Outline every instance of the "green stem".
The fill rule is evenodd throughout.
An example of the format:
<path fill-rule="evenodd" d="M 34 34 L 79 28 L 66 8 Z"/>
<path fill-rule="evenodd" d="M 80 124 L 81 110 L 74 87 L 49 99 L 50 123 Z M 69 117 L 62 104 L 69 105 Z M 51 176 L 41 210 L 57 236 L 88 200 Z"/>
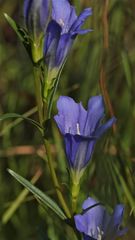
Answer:
<path fill-rule="evenodd" d="M 35 67 L 34 68 L 34 73 L 35 85 L 35 89 L 37 104 L 39 117 L 39 121 L 42 126 L 43 120 L 43 105 L 41 91 L 40 75 L 40 71 L 39 68 Z"/>
<path fill-rule="evenodd" d="M 57 178 L 53 164 L 53 160 L 51 155 L 50 146 L 47 140 L 44 139 L 44 144 L 45 146 L 48 163 L 50 170 L 51 175 L 56 191 L 59 201 L 64 210 L 67 217 L 67 218 L 71 218 L 71 214 L 69 209 L 63 196 L 59 182 Z M 46 113 L 46 107 L 45 105 L 45 109 L 42 108 L 44 108 L 42 98 L 41 90 L 40 75 L 40 69 L 38 67 L 34 67 L 34 71 L 35 85 L 35 89 L 37 102 L 39 118 L 40 124 L 42 125 L 44 120 L 45 120 L 47 116 L 44 115 L 44 110 L 45 110 Z"/>
<path fill-rule="evenodd" d="M 49 141 L 44 140 L 45 149 L 46 149 L 48 163 L 50 170 L 51 175 L 52 177 L 53 183 L 55 187 L 56 191 L 60 204 L 61 202 L 61 206 L 62 206 L 64 211 L 65 211 L 67 217 L 70 218 L 71 218 L 71 214 L 69 209 L 67 205 L 65 200 L 61 191 L 61 188 L 57 178 L 53 164 L 53 163 L 50 150 L 50 146 L 48 142 Z"/>
<path fill-rule="evenodd" d="M 73 214 L 76 212 L 77 204 L 78 197 L 80 189 L 80 184 L 78 183 L 74 183 L 73 181 L 71 190 L 72 202 L 72 208 Z"/>

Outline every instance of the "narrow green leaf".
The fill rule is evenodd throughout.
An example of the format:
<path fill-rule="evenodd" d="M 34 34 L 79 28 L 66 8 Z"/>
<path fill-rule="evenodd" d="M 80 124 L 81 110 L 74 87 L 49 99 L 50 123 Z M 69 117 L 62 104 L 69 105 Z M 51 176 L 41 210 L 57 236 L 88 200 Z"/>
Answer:
<path fill-rule="evenodd" d="M 49 197 L 39 189 L 32 184 L 27 180 L 25 179 L 21 176 L 13 171 L 9 169 L 8 172 L 18 181 L 32 193 L 34 194 L 37 199 L 41 202 L 43 206 L 47 206 L 48 207 L 56 213 L 62 220 L 66 220 L 66 216 L 59 206 Z"/>
<path fill-rule="evenodd" d="M 30 118 L 24 117 L 23 115 L 14 113 L 6 113 L 8 114 L 4 114 L 0 116 L 0 121 L 2 121 L 6 120 L 10 118 L 21 118 L 28 121 L 37 128 L 39 128 L 37 129 L 41 131 L 42 129 L 41 125 L 36 121 Z"/>
<path fill-rule="evenodd" d="M 4 15 L 7 21 L 12 28 L 16 33 L 22 42 L 23 40 L 24 42 L 24 39 L 22 35 L 20 34 L 19 29 L 19 28 L 14 20 L 9 16 L 7 15 L 9 14 L 4 13 Z"/>
<path fill-rule="evenodd" d="M 27 34 L 27 30 L 23 28 L 16 24 L 16 22 L 9 16 L 7 15 L 9 14 L 4 13 L 4 15 L 7 21 L 12 28 L 15 32 L 23 44 L 27 51 L 29 56 L 32 61 L 33 62 L 31 54 L 31 39 L 28 33 Z"/>

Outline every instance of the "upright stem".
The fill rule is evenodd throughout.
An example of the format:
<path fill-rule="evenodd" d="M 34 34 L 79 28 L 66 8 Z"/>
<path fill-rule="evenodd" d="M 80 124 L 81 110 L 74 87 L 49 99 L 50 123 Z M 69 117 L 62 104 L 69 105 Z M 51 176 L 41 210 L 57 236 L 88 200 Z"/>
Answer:
<path fill-rule="evenodd" d="M 64 211 L 65 211 L 67 217 L 70 218 L 71 218 L 71 214 L 69 209 L 67 205 L 65 200 L 61 191 L 61 188 L 57 178 L 53 164 L 52 158 L 50 150 L 50 146 L 47 140 L 44 140 L 44 143 L 47 155 L 48 163 L 50 169 L 51 177 L 52 177 L 53 183 L 55 187 L 56 192 L 60 203 L 61 203 L 61 207 L 62 206 Z"/>
<path fill-rule="evenodd" d="M 43 105 L 41 91 L 40 76 L 40 71 L 38 67 L 34 67 L 34 71 L 35 87 L 36 98 L 37 104 L 39 117 L 39 121 L 42 126 L 43 120 Z"/>
<path fill-rule="evenodd" d="M 59 201 L 60 202 L 62 207 L 66 214 L 67 218 L 71 218 L 71 215 L 70 210 L 69 210 L 65 200 L 61 191 L 60 185 L 56 175 L 53 163 L 53 160 L 51 155 L 50 146 L 47 140 L 44 139 L 44 145 L 46 150 L 47 155 L 48 163 L 50 169 L 50 173 L 52 178 Z M 44 109 L 41 92 L 40 75 L 40 69 L 38 67 L 34 67 L 34 72 L 35 84 L 36 100 L 37 98 L 38 111 L 40 124 L 43 125 L 43 122 L 46 120 L 47 116 L 44 116 Z M 44 136 L 42 137 L 44 138 Z"/>

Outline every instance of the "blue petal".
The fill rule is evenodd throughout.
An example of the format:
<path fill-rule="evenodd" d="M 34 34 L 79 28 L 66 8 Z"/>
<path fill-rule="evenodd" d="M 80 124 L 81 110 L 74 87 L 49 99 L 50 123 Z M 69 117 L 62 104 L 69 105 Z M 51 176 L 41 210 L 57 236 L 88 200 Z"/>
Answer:
<path fill-rule="evenodd" d="M 62 134 L 65 135 L 66 133 L 77 134 L 77 126 L 79 115 L 79 106 L 72 98 L 64 96 L 60 96 L 57 102 L 58 116 L 57 114 L 54 118 Z"/>
<path fill-rule="evenodd" d="M 85 29 L 79 30 L 80 29 L 77 30 L 72 33 L 71 34 L 72 37 L 77 37 L 75 36 L 79 34 L 82 35 L 86 34 L 92 31 L 91 29 Z"/>
<path fill-rule="evenodd" d="M 84 23 L 87 18 L 91 15 L 92 15 L 92 9 L 90 8 L 86 8 L 88 9 L 84 9 L 83 11 L 78 17 L 71 27 L 70 32 L 75 32 L 79 30 L 80 30 L 81 27 Z"/>
<path fill-rule="evenodd" d="M 95 130 L 98 126 L 100 122 L 100 121 L 104 116 L 104 104 L 102 96 L 95 96 L 91 98 L 90 99 L 88 105 L 88 110 L 86 122 L 84 127 L 84 131 L 83 131 L 85 136 L 89 136 L 93 134 Z"/>
<path fill-rule="evenodd" d="M 66 154 L 69 162 L 70 168 L 71 166 L 74 170 L 79 172 L 80 171 L 84 168 L 85 168 L 89 161 L 90 161 L 94 148 L 94 146 L 96 141 L 90 138 L 82 137 L 84 136 L 76 135 L 66 134 L 64 137 L 66 149 Z"/>
<path fill-rule="evenodd" d="M 104 124 L 97 128 L 94 134 L 94 135 L 98 137 L 98 138 L 102 136 L 102 134 L 104 134 L 111 126 L 112 128 L 112 125 L 116 122 L 116 118 L 114 117 L 113 117 Z"/>
<path fill-rule="evenodd" d="M 76 227 L 79 232 L 83 233 L 87 232 L 87 221 L 86 223 L 84 217 L 80 214 L 76 215 L 74 217 Z"/>
<path fill-rule="evenodd" d="M 24 5 L 24 14 L 25 20 L 28 30 L 34 34 L 35 37 L 43 31 L 45 31 L 47 25 L 50 12 L 50 0 L 25 0 Z"/>
<path fill-rule="evenodd" d="M 105 208 L 99 205 L 92 208 L 87 211 L 82 215 L 80 219 L 80 215 L 76 215 L 75 218 L 75 222 L 77 229 L 85 234 L 94 238 L 97 239 L 98 235 L 98 228 L 102 230 L 102 223 L 104 218 Z M 91 198 L 89 198 L 84 202 L 83 207 L 85 209 L 92 206 L 97 203 L 96 201 Z"/>
<path fill-rule="evenodd" d="M 67 30 L 69 31 L 71 27 L 77 18 L 76 11 L 75 13 L 75 9 L 72 5 L 70 8 L 70 15 L 67 25 L 67 29 L 64 30 L 68 31 Z"/>
<path fill-rule="evenodd" d="M 113 218 L 114 224 L 114 225 L 118 225 L 117 226 L 121 224 L 123 216 L 124 209 L 124 205 L 120 204 L 118 206 L 117 204 L 114 210 L 112 218 Z"/>
<path fill-rule="evenodd" d="M 67 157 L 69 164 L 70 167 L 74 169 L 75 167 L 75 163 L 74 163 L 76 158 L 77 152 L 80 144 L 82 140 L 80 136 L 78 135 L 76 135 L 66 134 L 64 137 L 66 152 Z"/>
<path fill-rule="evenodd" d="M 91 159 L 94 149 L 95 143 L 96 141 L 91 139 L 89 140 L 85 138 L 82 137 L 82 139 L 79 146 L 78 147 L 74 161 L 74 169 L 79 171 L 87 166 L 88 163 Z"/>
<path fill-rule="evenodd" d="M 124 208 L 121 204 L 116 206 L 114 210 L 113 215 L 109 215 L 104 207 L 99 205 L 95 206 L 94 205 L 98 202 L 93 199 L 89 197 L 84 202 L 82 208 L 83 206 L 84 213 L 80 215 L 81 214 L 74 216 L 75 223 L 76 227 L 79 232 L 83 233 L 83 238 L 84 240 L 97 239 L 101 238 L 101 234 L 103 239 L 113 240 L 125 233 L 128 229 L 120 230 L 119 229 L 123 216 L 123 212 Z M 89 208 L 92 207 L 93 205 L 93 208 Z"/>
<path fill-rule="evenodd" d="M 109 239 L 114 239 L 118 236 L 120 236 L 126 232 L 126 230 L 125 229 L 121 230 L 119 230 L 119 228 L 121 224 L 123 216 L 124 208 L 125 207 L 121 204 L 120 204 L 116 206 L 114 210 L 113 215 L 112 215 L 109 223 L 106 230 L 106 233 L 105 233 Z"/>
<path fill-rule="evenodd" d="M 33 1 L 34 0 L 25 0 L 24 3 L 24 17 L 27 18 L 28 18 L 29 11 L 31 7 L 31 5 Z"/>
<path fill-rule="evenodd" d="M 45 28 L 47 25 L 49 16 L 51 11 L 50 12 L 51 8 L 51 0 L 42 0 L 42 3 L 40 7 L 40 23 L 42 27 L 42 28 L 45 32 Z"/>
<path fill-rule="evenodd" d="M 73 22 L 76 20 L 77 16 L 76 16 L 74 8 L 69 4 L 68 0 L 52 0 L 52 17 L 62 28 L 62 33 L 67 33 Z"/>
<path fill-rule="evenodd" d="M 83 135 L 83 132 L 86 120 L 87 114 L 87 112 L 84 108 L 80 102 L 79 107 L 79 122 L 78 120 L 79 125 L 79 129 L 80 135 L 84 136 Z"/>
<path fill-rule="evenodd" d="M 56 51 L 56 66 L 61 66 L 65 60 L 67 56 L 68 55 L 73 43 L 73 39 L 71 38 L 70 34 L 64 34 L 62 35 L 61 36 L 60 41 L 59 41 L 57 50 Z"/>
<path fill-rule="evenodd" d="M 110 229 L 116 233 L 116 229 L 118 231 L 119 230 L 119 226 L 120 226 L 122 221 L 124 210 L 124 206 L 121 204 L 118 205 L 117 204 L 114 210 L 110 223 Z"/>
<path fill-rule="evenodd" d="M 44 46 L 44 51 L 45 59 L 49 67 L 52 68 L 55 66 L 56 58 L 56 49 L 57 49 L 60 36 L 61 32 L 61 28 L 53 19 L 49 24 L 47 28 L 46 36 Z"/>
<path fill-rule="evenodd" d="M 82 209 L 85 210 L 90 207 L 91 207 L 99 202 L 97 202 L 97 201 L 92 198 L 89 197 L 83 202 Z"/>

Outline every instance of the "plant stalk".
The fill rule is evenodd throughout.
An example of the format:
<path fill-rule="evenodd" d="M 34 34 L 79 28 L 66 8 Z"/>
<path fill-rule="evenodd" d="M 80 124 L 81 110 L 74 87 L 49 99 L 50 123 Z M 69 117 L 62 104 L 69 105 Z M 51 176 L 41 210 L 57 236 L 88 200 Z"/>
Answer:
<path fill-rule="evenodd" d="M 80 189 L 80 184 L 78 183 L 74 183 L 73 181 L 72 186 L 71 192 L 72 200 L 72 210 L 73 214 L 76 212 L 77 204 L 78 197 Z"/>
<path fill-rule="evenodd" d="M 59 201 L 60 202 L 63 209 L 64 210 L 67 217 L 67 218 L 71 218 L 71 214 L 69 209 L 63 196 L 59 182 L 56 175 L 53 163 L 53 159 L 52 158 L 50 149 L 50 145 L 48 141 L 44 139 L 44 147 L 45 146 L 48 163 L 49 169 L 50 169 L 50 173 L 52 178 Z M 35 85 L 36 98 L 37 102 L 39 118 L 40 124 L 43 125 L 43 123 L 46 119 L 47 116 L 44 116 L 44 111 L 43 106 L 44 108 L 43 104 L 41 91 L 40 76 L 40 69 L 38 67 L 34 67 L 34 71 Z M 42 137 L 44 138 L 44 136 Z"/>

